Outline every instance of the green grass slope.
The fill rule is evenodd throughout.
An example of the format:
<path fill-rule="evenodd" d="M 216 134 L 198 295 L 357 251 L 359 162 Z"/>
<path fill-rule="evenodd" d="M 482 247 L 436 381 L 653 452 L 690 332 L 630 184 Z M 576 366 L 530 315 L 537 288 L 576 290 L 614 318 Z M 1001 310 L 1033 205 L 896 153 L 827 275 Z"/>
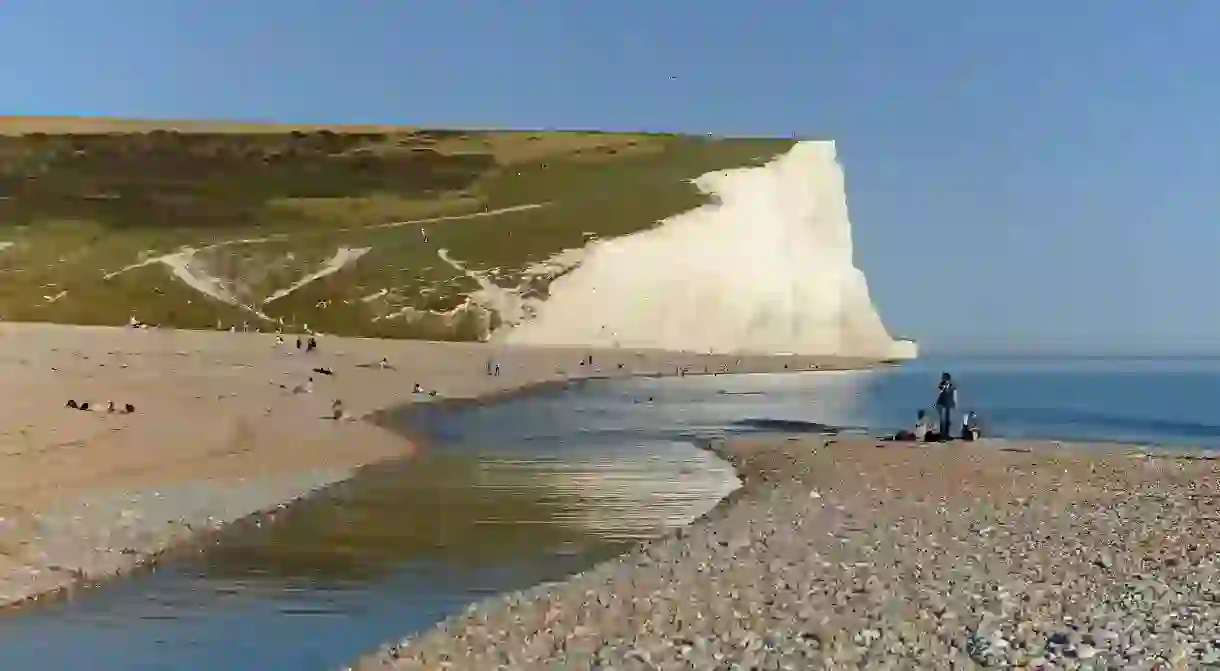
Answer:
<path fill-rule="evenodd" d="M 702 198 L 688 180 L 709 171 L 760 163 L 788 149 L 793 141 L 588 132 L 466 131 L 381 127 L 300 129 L 250 124 L 161 124 L 99 120 L 0 119 L 0 319 L 91 324 L 126 324 L 131 316 L 150 324 L 186 328 L 309 328 L 319 332 L 359 336 L 470 339 L 484 337 L 496 318 L 485 311 L 459 308 L 479 286 L 468 270 L 502 287 L 544 292 L 549 276 L 527 277 L 526 269 L 566 249 L 582 247 L 590 237 L 614 237 L 654 226 L 659 220 L 698 205 Z M 442 258 L 441 249 L 465 268 L 464 272 Z"/>

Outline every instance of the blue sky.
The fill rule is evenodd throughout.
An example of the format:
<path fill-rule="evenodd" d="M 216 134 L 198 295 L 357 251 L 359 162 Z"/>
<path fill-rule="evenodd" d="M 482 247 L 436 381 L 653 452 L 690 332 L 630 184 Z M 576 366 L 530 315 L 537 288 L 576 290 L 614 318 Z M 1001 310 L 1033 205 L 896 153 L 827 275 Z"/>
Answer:
<path fill-rule="evenodd" d="M 934 344 L 1042 348 L 1067 346 L 1167 350 L 1210 348 L 1220 339 L 1220 314 L 1211 300 L 1220 286 L 1220 192 L 1214 158 L 1219 144 L 1220 1 L 1180 0 L 1163 3 L 1094 0 L 1001 2 L 859 0 L 832 2 L 465 0 L 360 3 L 289 0 L 10 0 L 0 5 L 0 114 L 92 114 L 160 118 L 232 118 L 314 122 L 396 122 L 431 125 L 679 130 L 728 134 L 793 134 L 837 139 L 846 170 L 859 261 L 890 328 Z"/>

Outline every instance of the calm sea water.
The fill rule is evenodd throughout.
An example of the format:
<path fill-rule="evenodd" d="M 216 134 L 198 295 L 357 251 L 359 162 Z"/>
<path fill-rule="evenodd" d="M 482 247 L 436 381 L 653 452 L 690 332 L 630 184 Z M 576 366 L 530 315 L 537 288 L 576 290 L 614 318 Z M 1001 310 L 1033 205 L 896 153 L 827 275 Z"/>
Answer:
<path fill-rule="evenodd" d="M 882 430 L 909 424 L 916 408 L 931 404 L 939 372 L 950 371 L 958 381 L 963 408 L 979 410 L 995 434 L 1011 436 L 1147 441 L 1187 446 L 1219 444 L 1220 359 L 1042 359 L 931 360 L 880 372 L 703 377 L 589 383 L 567 391 L 526 396 L 492 406 L 416 413 L 410 420 L 436 442 L 429 457 L 416 463 L 379 469 L 327 498 L 309 503 L 268 528 L 227 536 L 222 544 L 166 563 L 155 572 L 114 582 L 75 599 L 0 619 L 0 669 L 334 669 L 388 640 L 427 626 L 484 596 L 566 576 L 701 514 L 736 485 L 727 465 L 690 445 L 690 438 L 752 431 L 781 420 Z"/>

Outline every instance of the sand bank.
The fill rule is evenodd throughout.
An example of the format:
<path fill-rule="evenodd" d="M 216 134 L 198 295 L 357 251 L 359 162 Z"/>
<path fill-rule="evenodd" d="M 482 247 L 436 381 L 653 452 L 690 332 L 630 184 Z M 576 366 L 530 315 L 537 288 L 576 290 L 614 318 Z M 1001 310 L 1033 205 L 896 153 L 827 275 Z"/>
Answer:
<path fill-rule="evenodd" d="M 868 362 L 787 357 L 718 357 L 624 350 L 601 352 L 570 348 L 506 348 L 475 344 L 321 338 L 316 353 L 297 350 L 294 336 L 281 345 L 273 335 L 2 323 L 0 333 L 0 523 L 0 603 L 10 603 L 128 570 L 183 539 L 255 512 L 272 508 L 345 478 L 362 465 L 410 455 L 415 448 L 408 439 L 365 421 L 329 421 L 334 399 L 341 399 L 348 416 L 361 417 L 399 403 L 479 398 L 543 383 L 590 377 L 713 371 L 755 372 L 862 367 Z M 135 406 L 135 413 L 107 412 L 108 401 Z M 64 408 L 67 399 L 91 403 L 88 413 Z M 410 393 L 415 384 L 439 392 L 436 397 Z M 488 361 L 500 366 L 499 376 L 487 375 Z M 592 366 L 579 363 L 591 353 Z M 377 365 L 384 356 L 393 368 Z"/>
<path fill-rule="evenodd" d="M 1220 663 L 1220 566 L 1219 463 L 1206 454 L 1155 452 L 1124 446 L 997 441 L 916 447 L 861 439 L 767 436 L 728 441 L 714 448 L 735 463 L 746 486 L 698 524 L 569 580 L 478 604 L 423 634 L 361 660 L 356 669 L 614 668 L 618 669 L 811 668 L 1194 668 Z"/>

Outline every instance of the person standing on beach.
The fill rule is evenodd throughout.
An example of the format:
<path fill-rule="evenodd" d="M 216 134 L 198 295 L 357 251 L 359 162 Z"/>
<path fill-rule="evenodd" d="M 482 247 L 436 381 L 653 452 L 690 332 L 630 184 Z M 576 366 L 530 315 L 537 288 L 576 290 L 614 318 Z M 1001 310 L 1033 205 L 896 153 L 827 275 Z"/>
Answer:
<path fill-rule="evenodd" d="M 939 434 L 942 440 L 947 440 L 951 438 L 952 422 L 952 413 L 957 404 L 957 391 L 950 374 L 946 372 L 942 374 L 938 389 L 936 405 L 940 423 L 940 430 Z"/>

